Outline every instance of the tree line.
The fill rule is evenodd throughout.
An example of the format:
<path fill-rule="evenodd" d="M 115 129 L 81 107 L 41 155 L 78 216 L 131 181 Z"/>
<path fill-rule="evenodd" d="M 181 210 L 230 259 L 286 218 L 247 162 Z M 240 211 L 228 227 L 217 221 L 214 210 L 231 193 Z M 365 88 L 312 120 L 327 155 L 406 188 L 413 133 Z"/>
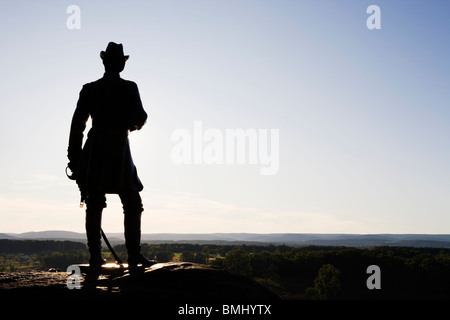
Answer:
<path fill-rule="evenodd" d="M 327 248 L 313 247 L 315 248 L 293 248 L 285 253 L 263 251 L 259 253 L 252 253 L 240 248 L 234 249 L 226 255 L 222 262 L 227 269 L 256 279 L 270 287 L 281 296 L 288 299 L 367 299 L 446 298 L 450 298 L 450 253 L 448 249 L 395 247 L 378 247 L 370 249 L 346 248 L 347 247 Z M 376 265 L 381 269 L 381 290 L 370 290 L 367 285 L 368 274 L 367 270 L 370 265 Z"/>
<path fill-rule="evenodd" d="M 417 298 L 450 298 L 450 249 L 401 247 L 386 247 L 360 248 L 321 246 L 291 247 L 284 245 L 245 245 L 170 243 L 153 244 L 144 243 L 141 250 L 147 257 L 162 262 L 175 260 L 211 264 L 222 267 L 228 271 L 249 277 L 268 287 L 285 299 L 306 299 Z M 19 261 L 23 255 L 31 255 L 41 269 L 56 268 L 64 270 L 71 264 L 88 262 L 89 257 L 85 243 L 67 241 L 9 240 L 1 240 L 0 245 L 0 263 L 4 265 L 13 258 Z M 369 290 L 366 283 L 369 276 L 366 269 L 373 264 L 381 269 L 381 290 Z M 124 245 L 116 245 L 115 250 L 122 259 L 126 261 L 126 249 Z M 104 248 L 103 256 L 113 262 L 108 250 Z"/>
<path fill-rule="evenodd" d="M 22 240 L 0 239 L 0 253 L 24 253 L 29 254 L 46 251 L 61 251 L 61 252 L 69 250 L 83 250 L 87 247 L 84 243 L 80 242 L 68 241 L 46 240 Z"/>

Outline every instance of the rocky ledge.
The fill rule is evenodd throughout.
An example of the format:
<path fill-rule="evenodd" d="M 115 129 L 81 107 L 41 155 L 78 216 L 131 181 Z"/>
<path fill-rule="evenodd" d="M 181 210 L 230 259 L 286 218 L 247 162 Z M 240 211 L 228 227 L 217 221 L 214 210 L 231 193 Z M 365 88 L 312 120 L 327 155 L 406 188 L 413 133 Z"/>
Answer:
<path fill-rule="evenodd" d="M 37 271 L 6 273 L 0 273 L 0 299 L 94 299 L 129 299 L 194 300 L 279 300 L 278 296 L 268 289 L 248 278 L 240 275 L 230 273 L 220 268 L 207 265 L 185 262 L 173 262 L 169 263 L 159 263 L 139 273 L 133 274 L 126 272 L 122 274 L 110 276 L 101 276 L 94 281 L 82 274 L 78 288 L 69 289 L 67 282 L 70 275 L 66 272 L 45 272 Z"/>

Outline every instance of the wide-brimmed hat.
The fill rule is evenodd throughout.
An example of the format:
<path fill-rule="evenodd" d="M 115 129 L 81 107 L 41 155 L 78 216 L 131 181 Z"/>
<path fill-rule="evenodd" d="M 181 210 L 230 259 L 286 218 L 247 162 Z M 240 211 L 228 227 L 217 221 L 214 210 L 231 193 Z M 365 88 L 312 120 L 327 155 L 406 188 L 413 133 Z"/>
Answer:
<path fill-rule="evenodd" d="M 105 51 L 101 51 L 99 56 L 103 59 L 107 58 L 110 59 L 121 59 L 128 60 L 129 56 L 130 55 L 124 55 L 123 48 L 122 44 L 118 44 L 110 41 Z"/>

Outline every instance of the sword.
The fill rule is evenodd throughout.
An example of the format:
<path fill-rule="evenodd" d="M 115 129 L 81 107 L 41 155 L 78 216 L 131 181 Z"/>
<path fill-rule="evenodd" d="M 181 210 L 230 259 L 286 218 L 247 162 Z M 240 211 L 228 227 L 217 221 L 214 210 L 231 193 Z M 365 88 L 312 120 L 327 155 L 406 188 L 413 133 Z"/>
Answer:
<path fill-rule="evenodd" d="M 112 254 L 115 259 L 116 259 L 116 263 L 119 264 L 122 268 L 123 266 L 124 268 L 123 263 L 119 257 L 117 255 L 113 249 L 104 232 L 102 228 L 101 230 L 101 233 L 102 237 L 108 248 Z"/>

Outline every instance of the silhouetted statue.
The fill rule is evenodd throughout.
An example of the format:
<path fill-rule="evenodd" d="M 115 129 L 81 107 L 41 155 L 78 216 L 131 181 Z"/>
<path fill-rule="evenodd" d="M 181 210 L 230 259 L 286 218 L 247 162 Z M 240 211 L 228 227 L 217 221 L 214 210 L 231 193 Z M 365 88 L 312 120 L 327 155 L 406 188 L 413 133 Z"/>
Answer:
<path fill-rule="evenodd" d="M 104 76 L 99 80 L 84 85 L 80 93 L 78 103 L 72 119 L 68 150 L 69 166 L 81 192 L 81 203 L 86 202 L 86 231 L 90 258 L 89 262 L 91 266 L 98 266 L 105 263 L 101 255 L 101 228 L 102 212 L 106 205 L 106 194 L 119 194 L 122 203 L 124 214 L 124 231 L 130 267 L 139 264 L 149 267 L 152 263 L 143 256 L 140 250 L 142 201 L 139 193 L 143 188 L 131 156 L 128 138 L 129 131 L 139 130 L 146 123 L 147 115 L 143 108 L 137 86 L 134 82 L 121 79 L 119 74 L 123 71 L 126 62 L 129 57 L 124 55 L 122 45 L 110 42 L 107 47 L 106 51 L 101 51 L 100 55 L 105 68 Z M 88 137 L 82 149 L 82 143 L 87 121 L 90 115 L 92 119 L 92 127 L 88 133 Z"/>

